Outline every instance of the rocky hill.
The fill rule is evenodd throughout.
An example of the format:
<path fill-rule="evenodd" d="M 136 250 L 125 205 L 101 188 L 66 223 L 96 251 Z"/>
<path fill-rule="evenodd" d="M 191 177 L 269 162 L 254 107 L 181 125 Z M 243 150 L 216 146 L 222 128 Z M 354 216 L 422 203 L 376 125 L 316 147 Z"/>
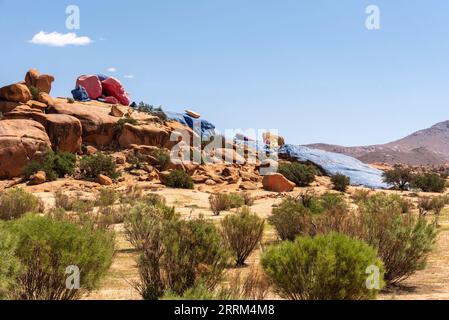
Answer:
<path fill-rule="evenodd" d="M 327 151 L 345 154 L 357 158 L 366 163 L 378 163 L 420 165 L 434 165 L 445 164 L 449 162 L 449 121 L 445 121 L 437 124 L 427 129 L 418 131 L 402 139 L 385 144 L 368 146 L 352 147 L 324 144 L 313 144 L 307 146 Z"/>

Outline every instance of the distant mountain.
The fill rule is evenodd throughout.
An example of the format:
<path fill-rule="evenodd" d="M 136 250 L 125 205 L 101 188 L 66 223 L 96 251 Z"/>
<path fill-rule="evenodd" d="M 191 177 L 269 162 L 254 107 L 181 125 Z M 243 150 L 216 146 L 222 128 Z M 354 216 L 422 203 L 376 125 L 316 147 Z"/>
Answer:
<path fill-rule="evenodd" d="M 397 164 L 420 165 L 435 165 L 449 163 L 449 121 L 445 121 L 437 124 L 427 129 L 418 131 L 402 139 L 385 144 L 368 146 L 352 147 L 346 147 L 337 145 L 321 144 L 312 144 L 307 146 L 323 150 L 345 154 L 357 158 L 366 163 L 379 163 Z"/>

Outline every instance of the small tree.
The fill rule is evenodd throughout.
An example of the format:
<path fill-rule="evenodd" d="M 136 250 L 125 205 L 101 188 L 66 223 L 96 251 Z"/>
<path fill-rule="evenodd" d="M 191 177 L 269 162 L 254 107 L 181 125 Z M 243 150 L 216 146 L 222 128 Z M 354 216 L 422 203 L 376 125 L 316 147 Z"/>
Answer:
<path fill-rule="evenodd" d="M 410 169 L 401 167 L 395 167 L 394 169 L 387 171 L 386 170 L 383 174 L 383 179 L 385 183 L 393 185 L 396 189 L 404 191 L 404 190 L 408 190 L 409 187 L 413 180 L 413 175 Z"/>
<path fill-rule="evenodd" d="M 231 249 L 233 251 L 237 266 L 243 266 L 248 257 L 254 249 L 260 242 L 262 238 L 264 229 L 264 220 L 260 218 L 256 215 L 250 212 L 249 207 L 244 207 L 234 215 L 229 215 L 224 218 L 221 223 L 223 236 L 228 245 Z"/>
<path fill-rule="evenodd" d="M 344 192 L 346 192 L 348 187 L 350 184 L 350 178 L 342 174 L 337 173 L 331 177 L 331 181 L 333 185 L 333 189 L 337 191 Z"/>
<path fill-rule="evenodd" d="M 334 233 L 326 235 L 319 235 L 314 238 L 306 237 L 299 237 L 293 242 L 284 242 L 270 248 L 263 254 L 261 262 L 264 270 L 273 283 L 277 292 L 282 297 L 293 300 L 349 300 L 374 299 L 383 285 L 383 264 L 377 257 L 376 250 L 361 241 L 351 239 L 345 236 Z M 365 270 L 372 265 L 380 271 L 378 287 L 368 288 L 366 284 L 367 275 Z"/>

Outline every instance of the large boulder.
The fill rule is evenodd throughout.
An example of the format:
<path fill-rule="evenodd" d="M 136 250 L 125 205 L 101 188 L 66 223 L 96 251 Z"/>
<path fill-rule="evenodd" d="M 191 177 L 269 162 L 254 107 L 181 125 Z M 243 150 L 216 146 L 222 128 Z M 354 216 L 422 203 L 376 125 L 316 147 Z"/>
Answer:
<path fill-rule="evenodd" d="M 55 80 L 53 76 L 45 74 L 40 74 L 38 70 L 32 69 L 27 72 L 27 73 L 25 77 L 25 82 L 28 87 L 33 87 L 37 88 L 38 92 L 43 92 L 49 94 L 51 90 L 52 82 Z"/>
<path fill-rule="evenodd" d="M 0 89 L 0 100 L 4 100 L 12 102 L 23 103 L 25 103 L 31 100 L 32 96 L 30 91 L 26 85 L 21 83 L 15 83 L 17 84 L 13 84 L 5 86 L 1 88 Z"/>
<path fill-rule="evenodd" d="M 51 141 L 54 150 L 74 153 L 80 150 L 82 142 L 82 127 L 80 121 L 73 116 L 61 114 L 45 114 L 37 110 L 33 109 L 26 110 L 25 108 L 19 107 L 5 115 L 5 119 L 31 119 L 38 122 L 43 125 Z"/>
<path fill-rule="evenodd" d="M 51 148 L 51 143 L 44 127 L 39 123 L 32 120 L 15 119 L 13 120 L 0 120 L 0 178 L 10 178 L 20 176 L 22 172 L 23 167 L 32 160 L 44 154 L 47 150 Z"/>
<path fill-rule="evenodd" d="M 61 103 L 54 103 L 56 104 L 48 108 L 47 112 L 50 114 L 68 115 L 76 118 L 81 122 L 83 142 L 92 144 L 98 146 L 106 146 L 111 144 L 114 138 L 114 129 L 115 125 L 119 119 L 109 115 L 110 109 L 108 109 L 92 105 Z"/>
<path fill-rule="evenodd" d="M 5 114 L 13 110 L 17 107 L 23 104 L 21 103 L 13 102 L 9 101 L 5 101 L 3 100 L 1 101 L 0 102 L 0 112 L 3 114 Z"/>
<path fill-rule="evenodd" d="M 287 179 L 281 174 L 277 173 L 272 173 L 274 174 L 265 175 L 262 180 L 263 188 L 268 191 L 279 192 L 279 193 L 284 192 L 289 192 L 293 190 L 296 184 L 292 182 Z"/>
<path fill-rule="evenodd" d="M 127 148 L 133 145 L 142 145 L 160 147 L 160 148 L 165 147 L 170 140 L 170 131 L 163 127 L 160 127 L 153 124 L 133 125 L 126 123 L 123 127 L 123 129 L 118 141 L 122 148 Z"/>

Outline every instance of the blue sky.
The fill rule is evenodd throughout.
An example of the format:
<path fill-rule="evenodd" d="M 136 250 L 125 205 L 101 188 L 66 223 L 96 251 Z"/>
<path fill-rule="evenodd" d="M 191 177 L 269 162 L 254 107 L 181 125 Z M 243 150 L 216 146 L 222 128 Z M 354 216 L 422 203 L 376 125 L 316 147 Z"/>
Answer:
<path fill-rule="evenodd" d="M 107 68 L 116 67 L 116 72 L 108 73 L 122 80 L 134 100 L 161 106 L 170 111 L 196 110 L 222 130 L 226 128 L 274 128 L 287 138 L 287 142 L 299 144 L 322 142 L 350 145 L 382 143 L 390 141 L 449 118 L 449 2 L 442 0 L 291 0 L 269 1 L 262 0 L 122 1 L 20 1 L 0 0 L 0 36 L 2 43 L 0 54 L 0 86 L 22 79 L 31 66 L 56 77 L 52 92 L 53 96 L 69 96 L 78 74 L 107 73 Z M 65 33 L 74 32 L 65 28 L 66 7 L 71 4 L 78 5 L 81 11 L 81 26 L 76 35 L 89 37 L 93 42 L 83 46 L 52 47 L 28 42 L 40 31 Z M 381 15 L 381 30 L 365 29 L 366 7 L 371 4 L 379 6 Z"/>

